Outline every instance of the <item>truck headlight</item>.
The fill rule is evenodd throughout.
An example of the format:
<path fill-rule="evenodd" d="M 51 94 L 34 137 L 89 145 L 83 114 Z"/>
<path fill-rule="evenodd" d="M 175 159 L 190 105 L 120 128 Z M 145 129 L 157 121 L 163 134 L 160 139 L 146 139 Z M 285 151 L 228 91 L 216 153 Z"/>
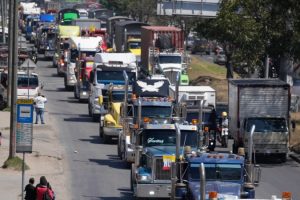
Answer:
<path fill-rule="evenodd" d="M 151 180 L 151 178 L 149 174 L 137 174 L 137 181 L 140 182 L 150 182 Z"/>

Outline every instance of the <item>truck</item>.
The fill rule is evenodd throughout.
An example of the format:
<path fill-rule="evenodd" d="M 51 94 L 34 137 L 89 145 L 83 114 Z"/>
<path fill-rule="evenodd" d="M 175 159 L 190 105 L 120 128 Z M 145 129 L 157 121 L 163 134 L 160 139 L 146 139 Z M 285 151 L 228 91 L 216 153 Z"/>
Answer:
<path fill-rule="evenodd" d="M 170 26 L 143 26 L 141 29 L 141 69 L 142 73 L 147 74 L 165 73 L 165 74 L 170 80 L 174 84 L 177 74 L 177 73 L 181 73 L 184 69 L 183 47 L 184 38 L 182 30 L 178 28 Z"/>
<path fill-rule="evenodd" d="M 80 34 L 80 27 L 78 26 L 65 26 L 59 25 L 58 28 L 56 39 L 56 51 L 53 58 L 53 66 L 57 67 L 57 73 L 60 77 L 61 76 L 65 74 L 68 61 L 68 56 L 69 58 L 68 51 L 70 46 L 68 42 L 68 39 L 73 36 L 79 36 Z"/>
<path fill-rule="evenodd" d="M 17 98 L 25 99 L 29 98 L 32 99 L 36 97 L 43 87 L 39 82 L 39 78 L 37 73 L 32 72 L 28 73 L 27 71 L 18 71 L 17 76 Z"/>
<path fill-rule="evenodd" d="M 110 85 L 107 92 L 107 98 L 105 101 L 106 105 L 107 103 L 108 113 L 104 115 L 103 123 L 101 127 L 101 122 L 100 125 L 99 134 L 100 138 L 103 138 L 104 143 L 106 143 L 110 142 L 111 138 L 116 138 L 120 135 L 119 134 L 123 129 L 120 116 L 121 106 L 121 105 L 125 98 L 125 87 L 124 85 Z M 104 102 L 103 101 L 103 97 L 100 97 L 100 101 L 99 103 L 101 106 Z M 130 91 L 126 93 L 126 94 L 130 96 Z"/>
<path fill-rule="evenodd" d="M 196 153 L 198 146 L 199 133 L 196 125 L 186 124 L 178 123 L 180 124 L 168 123 L 156 123 L 154 119 L 152 122 L 144 123 L 143 128 L 136 130 L 135 157 L 135 161 L 132 165 L 131 170 L 131 188 L 132 188 L 134 197 L 139 198 L 149 198 L 153 199 L 162 198 L 170 198 L 171 188 L 171 163 L 176 161 L 175 153 L 181 152 L 185 149 L 189 149 Z M 180 129 L 180 135 L 178 133 L 178 129 Z M 180 140 L 176 139 L 180 137 Z M 181 141 L 178 144 L 177 141 Z"/>
<path fill-rule="evenodd" d="M 178 103 L 180 110 L 177 111 L 179 116 L 183 117 L 188 123 L 192 123 L 194 119 L 200 124 L 199 130 L 201 130 L 203 134 L 203 141 L 202 145 L 207 146 L 208 150 L 213 151 L 216 145 L 216 134 L 212 128 L 212 125 L 210 119 L 213 109 L 216 105 L 216 90 L 209 86 L 184 86 L 178 85 Z M 176 100 L 176 86 L 169 86 L 170 97 Z"/>
<path fill-rule="evenodd" d="M 90 116 L 96 121 L 100 120 L 101 125 L 103 126 L 103 117 L 107 112 L 107 108 L 104 103 L 104 105 L 99 105 L 99 96 L 102 95 L 104 99 L 107 95 L 107 91 L 110 84 L 117 85 L 124 85 L 125 81 L 124 80 L 123 73 L 124 69 L 128 75 L 130 84 L 136 80 L 137 76 L 137 67 L 136 60 L 135 56 L 131 53 L 96 53 L 94 60 L 94 65 L 90 75 L 90 88 L 88 102 L 88 111 Z"/>
<path fill-rule="evenodd" d="M 274 156 L 284 162 L 285 162 L 288 151 L 289 139 L 289 121 L 290 97 L 290 85 L 277 79 L 231 79 L 228 83 L 228 93 L 229 99 L 228 104 L 229 134 L 234 140 L 233 147 L 233 152 L 237 152 L 238 147 L 245 147 L 246 154 L 249 150 L 247 148 L 250 129 L 255 124 L 254 143 L 255 155 L 265 155 Z"/>
<path fill-rule="evenodd" d="M 120 21 L 132 21 L 132 19 L 128 17 L 124 16 L 114 16 L 107 19 L 107 33 L 109 37 L 108 40 L 110 48 L 112 47 L 112 44 L 114 44 L 115 36 L 115 24 Z"/>
<path fill-rule="evenodd" d="M 57 29 L 54 25 L 50 25 L 44 24 L 38 29 L 36 35 L 37 35 L 35 45 L 37 48 L 38 53 L 43 53 L 46 59 L 53 58 L 55 51 L 56 39 L 57 33 Z"/>
<path fill-rule="evenodd" d="M 134 53 L 137 57 L 137 60 L 140 61 L 141 50 L 141 27 L 144 26 L 148 26 L 148 24 L 140 22 L 134 21 L 119 21 L 115 23 L 115 27 L 114 44 L 113 44 L 115 52 L 130 52 Z"/>
<path fill-rule="evenodd" d="M 48 1 L 47 3 L 46 1 L 45 11 L 48 13 L 58 13 L 58 12 L 60 9 L 60 2 L 54 1 Z"/>
<path fill-rule="evenodd" d="M 72 20 L 78 19 L 80 17 L 79 12 L 78 10 L 70 8 L 67 8 L 60 10 L 57 17 L 57 23 L 60 25 L 71 25 Z"/>
<path fill-rule="evenodd" d="M 103 51 L 101 49 L 102 37 L 70 37 L 68 41 L 69 45 L 69 54 L 68 52 L 69 57 L 68 61 L 66 64 L 66 71 L 64 75 L 64 85 L 66 90 L 70 90 L 73 89 L 76 84 L 77 80 L 76 79 L 75 72 L 76 62 L 82 58 L 83 57 L 94 57 L 96 53 L 101 52 Z"/>
<path fill-rule="evenodd" d="M 39 15 L 28 15 L 26 18 L 25 24 L 26 22 L 25 29 L 25 38 L 31 42 L 32 43 L 34 42 L 34 38 L 35 38 L 34 32 L 36 32 L 38 23 L 39 23 L 40 18 Z"/>
<path fill-rule="evenodd" d="M 147 79 L 141 79 L 137 81 L 133 84 L 132 94 L 132 98 L 125 99 L 120 109 L 125 113 L 121 112 L 121 116 L 123 123 L 123 130 L 120 134 L 118 140 L 118 154 L 121 159 L 128 163 L 134 162 L 134 145 L 136 141 L 136 137 L 134 129 L 134 125 L 141 123 L 142 126 L 145 119 L 147 121 L 151 120 L 155 120 L 157 122 L 163 122 L 170 119 L 173 115 L 173 103 L 174 103 L 173 99 L 169 98 L 169 83 L 167 79 L 158 77 L 150 77 Z M 139 119 L 139 111 L 142 118 L 143 119 Z"/>
<path fill-rule="evenodd" d="M 74 97 L 79 100 L 79 102 L 83 101 L 88 99 L 89 93 L 88 95 L 89 89 L 89 84 L 90 72 L 92 71 L 94 62 L 94 57 L 86 57 L 82 56 L 76 63 L 75 73 L 76 79 L 76 83 L 74 89 Z"/>
<path fill-rule="evenodd" d="M 187 147 L 184 151 L 183 155 L 178 151 L 176 151 L 176 161 L 171 165 L 172 177 L 171 176 L 172 186 L 171 199 L 185 199 L 192 200 L 207 199 L 207 195 L 211 196 L 210 192 L 219 193 L 212 198 L 229 199 L 255 199 L 255 189 L 258 185 L 260 180 L 261 172 L 260 166 L 253 162 L 252 157 L 246 159 L 244 148 L 239 148 L 239 154 L 228 153 L 224 152 L 220 153 L 216 152 L 208 153 L 201 149 L 195 153 L 189 149 Z M 251 127 L 251 131 L 249 134 L 249 149 L 253 150 L 253 136 L 255 128 L 255 125 Z M 177 139 L 181 139 L 181 130 L 179 130 Z M 180 149 L 179 145 L 181 141 L 177 141 L 176 149 Z"/>

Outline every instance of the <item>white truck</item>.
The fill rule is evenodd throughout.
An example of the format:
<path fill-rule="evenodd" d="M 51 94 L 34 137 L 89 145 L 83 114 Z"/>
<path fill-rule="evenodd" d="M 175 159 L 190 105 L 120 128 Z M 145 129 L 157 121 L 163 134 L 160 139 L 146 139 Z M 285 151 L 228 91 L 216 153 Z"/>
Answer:
<path fill-rule="evenodd" d="M 238 147 L 245 147 L 246 154 L 248 151 L 248 141 L 249 135 L 252 125 L 255 125 L 255 129 L 253 138 L 254 148 L 253 154 L 267 155 L 270 156 L 272 155 L 284 162 L 288 153 L 289 137 L 289 121 L 290 95 L 290 85 L 277 79 L 237 79 L 235 80 L 229 80 L 229 105 L 228 103 L 229 111 L 228 115 L 229 123 L 229 127 L 230 135 L 234 138 L 233 152 L 237 152 Z"/>
<path fill-rule="evenodd" d="M 177 74 L 181 75 L 182 72 L 186 70 L 186 63 L 184 63 L 183 54 L 178 52 L 161 52 L 155 55 L 156 63 L 156 72 L 160 73 L 164 75 L 169 79 L 171 84 L 175 85 L 176 84 L 176 80 Z"/>
<path fill-rule="evenodd" d="M 77 82 L 75 74 L 76 63 L 78 59 L 80 59 L 83 57 L 94 57 L 97 52 L 101 52 L 101 45 L 103 40 L 102 37 L 72 37 L 69 39 L 69 43 L 70 49 L 69 47 L 70 54 L 69 52 L 70 58 L 68 61 L 66 71 L 64 78 L 64 84 L 66 89 L 68 90 L 73 89 L 73 88 Z"/>
<path fill-rule="evenodd" d="M 137 67 L 136 58 L 134 54 L 130 53 L 96 53 L 94 60 L 94 65 L 90 75 L 90 88 L 88 102 L 88 108 L 89 114 L 95 122 L 100 118 L 100 122 L 103 127 L 103 116 L 107 113 L 107 93 L 109 85 L 124 85 L 125 81 L 123 75 L 123 71 L 126 71 L 128 75 L 130 84 L 136 80 L 137 76 Z M 104 100 L 102 105 L 99 104 L 99 96 L 103 96 Z"/>

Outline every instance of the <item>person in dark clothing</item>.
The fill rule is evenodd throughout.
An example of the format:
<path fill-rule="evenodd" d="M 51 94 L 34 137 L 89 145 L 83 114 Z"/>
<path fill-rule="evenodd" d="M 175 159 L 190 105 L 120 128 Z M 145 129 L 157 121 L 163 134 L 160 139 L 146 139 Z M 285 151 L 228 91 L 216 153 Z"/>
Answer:
<path fill-rule="evenodd" d="M 34 184 L 34 178 L 30 178 L 29 180 L 29 184 L 27 184 L 24 191 L 26 192 L 25 199 L 26 200 L 35 200 L 36 198 L 36 194 Z"/>

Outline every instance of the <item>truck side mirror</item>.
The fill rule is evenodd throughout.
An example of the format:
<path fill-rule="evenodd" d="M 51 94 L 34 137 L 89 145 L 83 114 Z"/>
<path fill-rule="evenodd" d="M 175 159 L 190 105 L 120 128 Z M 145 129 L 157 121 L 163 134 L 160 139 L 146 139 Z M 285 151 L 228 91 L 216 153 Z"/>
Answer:
<path fill-rule="evenodd" d="M 103 104 L 103 96 L 101 94 L 98 98 L 98 102 L 100 106 L 101 105 Z"/>

